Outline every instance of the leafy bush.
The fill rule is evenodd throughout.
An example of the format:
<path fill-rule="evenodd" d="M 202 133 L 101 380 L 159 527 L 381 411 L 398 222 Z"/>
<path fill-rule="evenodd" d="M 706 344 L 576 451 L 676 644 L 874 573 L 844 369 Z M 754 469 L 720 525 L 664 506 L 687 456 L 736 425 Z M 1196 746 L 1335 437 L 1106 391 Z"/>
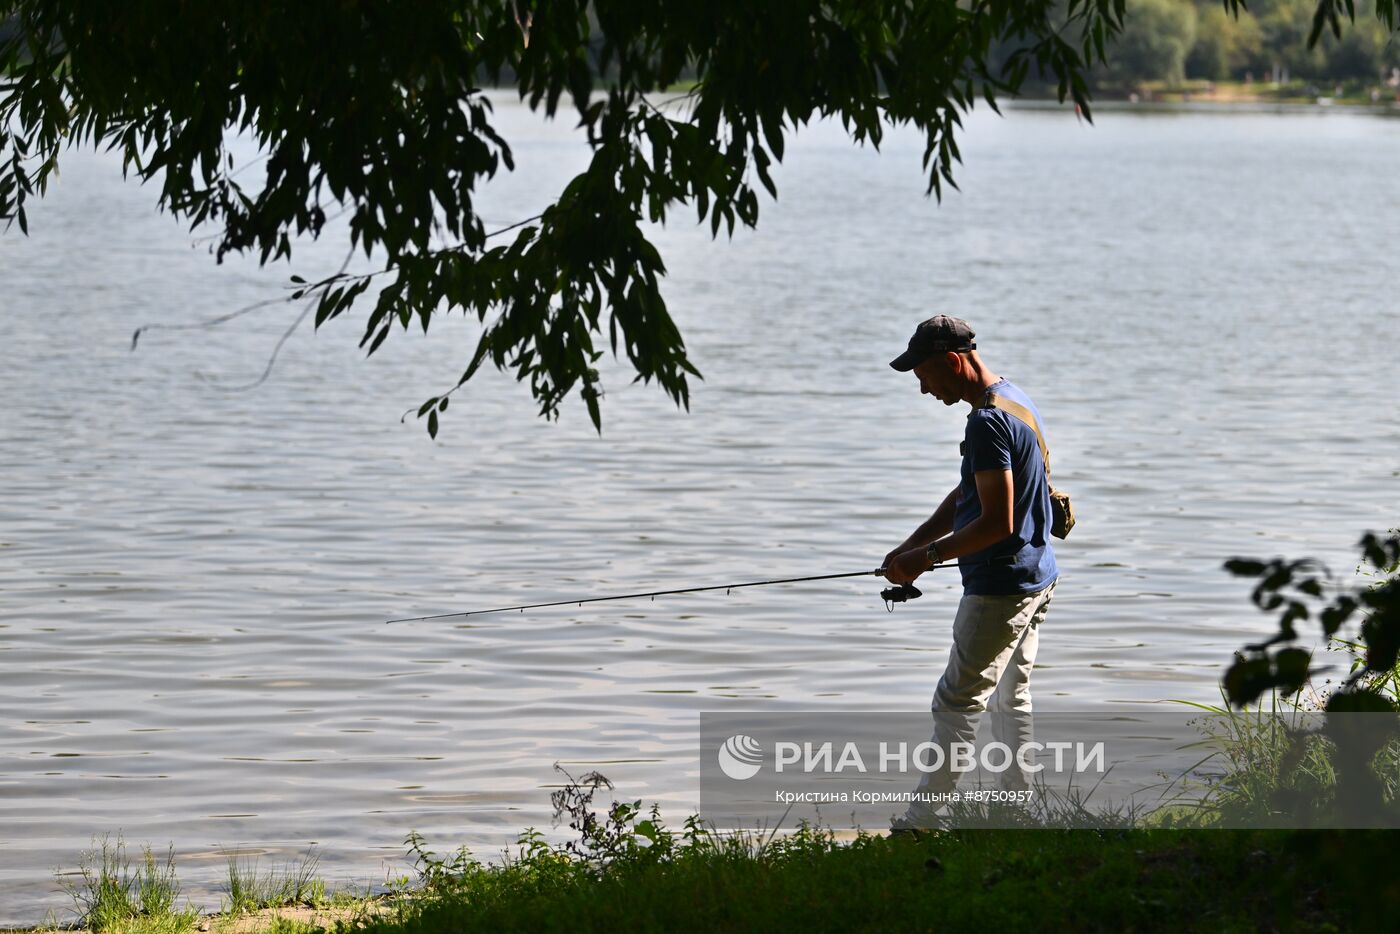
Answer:
<path fill-rule="evenodd" d="M 1338 580 L 1322 563 L 1313 559 L 1263 561 L 1235 558 L 1225 564 L 1233 574 L 1258 580 L 1251 599 L 1262 611 L 1279 613 L 1279 632 L 1265 642 L 1249 645 L 1237 653 L 1221 684 L 1226 707 L 1208 707 L 1206 746 L 1213 748 L 1224 766 L 1196 816 L 1207 821 L 1227 813 L 1266 825 L 1275 817 L 1340 825 L 1366 825 L 1387 815 L 1400 820 L 1395 791 L 1400 777 L 1400 612 L 1400 533 L 1393 531 L 1387 539 L 1369 533 L 1360 541 L 1362 583 Z M 1352 660 L 1348 677 L 1316 688 L 1312 653 L 1294 644 L 1299 638 L 1297 624 L 1316 618 L 1330 649 L 1348 652 Z M 1267 692 L 1272 698 L 1270 715 L 1249 707 Z M 1355 636 L 1345 627 L 1360 615 Z"/>
<path fill-rule="evenodd" d="M 1326 695 L 1326 711 L 1396 711 L 1393 674 L 1400 659 L 1400 545 L 1400 533 L 1393 532 L 1385 539 L 1368 532 L 1361 541 L 1362 571 L 1372 579 L 1366 586 L 1340 581 L 1321 562 L 1310 558 L 1289 561 L 1279 558 L 1268 562 L 1234 557 L 1224 565 L 1233 575 L 1258 579 L 1251 597 L 1256 606 L 1267 612 L 1280 611 L 1278 633 L 1265 642 L 1244 646 L 1226 673 L 1223 683 L 1228 701 L 1238 708 L 1254 702 L 1267 692 L 1276 689 L 1285 697 L 1296 695 L 1312 678 L 1311 653 L 1292 644 L 1299 638 L 1296 624 L 1316 618 L 1327 640 L 1344 639 L 1343 629 L 1359 610 L 1363 614 L 1357 637 L 1341 643 L 1358 648 L 1360 665 L 1355 665 L 1349 678 Z M 1386 684 L 1393 686 L 1390 695 L 1385 694 Z"/>

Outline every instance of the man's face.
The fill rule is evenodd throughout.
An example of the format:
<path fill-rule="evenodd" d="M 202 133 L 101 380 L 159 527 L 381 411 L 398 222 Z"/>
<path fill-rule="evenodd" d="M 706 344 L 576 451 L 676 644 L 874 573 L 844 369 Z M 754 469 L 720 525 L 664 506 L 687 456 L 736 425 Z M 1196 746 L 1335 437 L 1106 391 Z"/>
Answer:
<path fill-rule="evenodd" d="M 921 393 L 933 395 L 947 406 L 952 406 L 962 400 L 957 387 L 956 376 L 946 359 L 945 355 L 939 354 L 915 366 L 912 371 L 919 380 Z"/>

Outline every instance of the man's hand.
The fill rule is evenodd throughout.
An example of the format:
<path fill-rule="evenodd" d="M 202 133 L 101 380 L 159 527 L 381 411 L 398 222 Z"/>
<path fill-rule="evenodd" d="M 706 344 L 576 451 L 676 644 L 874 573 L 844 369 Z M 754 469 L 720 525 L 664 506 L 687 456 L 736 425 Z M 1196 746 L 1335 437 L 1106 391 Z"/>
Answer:
<path fill-rule="evenodd" d="M 911 583 L 930 567 L 925 548 L 916 548 L 901 552 L 891 558 L 887 557 L 885 565 L 885 578 L 894 584 L 907 584 Z"/>
<path fill-rule="evenodd" d="M 894 563 L 898 556 L 908 549 L 907 541 L 892 550 L 885 556 L 880 565 L 881 568 L 886 569 L 890 568 Z"/>

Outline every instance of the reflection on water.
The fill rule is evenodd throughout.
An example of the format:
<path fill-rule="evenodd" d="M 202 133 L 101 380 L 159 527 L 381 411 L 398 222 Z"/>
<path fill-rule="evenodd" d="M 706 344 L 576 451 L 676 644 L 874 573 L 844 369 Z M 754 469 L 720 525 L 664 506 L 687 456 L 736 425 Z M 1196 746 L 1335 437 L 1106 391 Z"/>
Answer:
<path fill-rule="evenodd" d="M 458 394 L 437 443 L 401 413 L 451 384 L 472 344 L 472 325 L 457 319 L 436 324 L 432 340 L 399 334 L 365 363 L 352 324 L 290 340 L 270 381 L 252 393 L 227 390 L 257 375 L 294 310 L 272 309 L 216 331 L 151 332 L 131 354 L 130 332 L 148 322 L 191 322 L 276 293 L 288 271 L 212 262 L 104 157 L 75 154 L 24 238 L 0 237 L 0 287 L 8 336 L 0 430 L 0 665 L 0 923 L 33 921 L 64 902 L 49 877 L 102 831 L 177 849 L 188 890 L 200 898 L 223 871 L 220 847 L 292 855 L 316 841 L 330 879 L 377 883 L 413 828 L 438 849 L 466 843 L 487 857 L 527 825 L 547 826 L 552 764 L 604 771 L 627 796 L 656 800 L 676 820 L 695 807 L 699 710 L 923 710 L 944 660 L 956 592 L 950 578 L 921 580 L 925 598 L 886 614 L 873 578 L 385 627 L 388 617 L 871 567 L 954 483 L 960 420 L 885 366 L 917 320 L 943 310 L 970 318 L 989 363 L 1036 398 L 1056 451 L 1057 482 L 1073 492 L 1082 521 L 1059 554 L 1064 576 L 1042 643 L 1035 685 L 1041 709 L 1217 697 L 1216 680 L 1233 647 L 1271 627 L 1219 565 L 1228 555 L 1319 554 L 1346 574 L 1361 530 L 1393 526 L 1400 425 L 1388 415 L 1398 323 L 1391 298 L 1400 182 L 1391 169 L 1400 125 L 1364 116 L 1103 115 L 1094 129 L 1056 112 L 971 120 L 961 191 L 939 205 L 920 197 L 919 141 L 896 133 L 880 156 L 848 146 L 831 127 L 809 128 L 791 148 L 760 231 L 717 243 L 682 219 L 657 235 L 671 271 L 668 296 L 703 373 L 689 415 L 611 370 L 601 438 L 578 410 L 549 425 L 508 378 L 489 373 Z M 568 131 L 503 104 L 523 171 L 492 191 L 488 219 L 507 222 L 531 215 L 585 158 Z M 343 248 L 330 241 L 301 249 L 296 272 L 337 267 Z"/>

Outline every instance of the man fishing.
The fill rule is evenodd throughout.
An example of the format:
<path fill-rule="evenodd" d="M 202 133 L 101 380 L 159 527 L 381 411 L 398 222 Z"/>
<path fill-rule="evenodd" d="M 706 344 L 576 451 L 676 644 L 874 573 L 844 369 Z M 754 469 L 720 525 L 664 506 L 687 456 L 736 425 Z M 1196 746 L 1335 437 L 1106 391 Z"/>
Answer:
<path fill-rule="evenodd" d="M 1031 706 L 1030 679 L 1038 645 L 1039 627 L 1045 618 L 1059 575 L 1051 543 L 1052 511 L 1047 461 L 1038 411 L 1024 391 L 992 372 L 977 354 L 974 331 L 960 318 L 938 315 L 919 324 L 904 352 L 889 364 L 897 371 L 915 373 L 922 393 L 932 395 L 950 407 L 962 401 L 970 405 L 962 446 L 961 479 L 926 520 L 884 558 L 885 577 L 895 584 L 910 584 L 929 567 L 957 560 L 964 590 L 953 623 L 953 640 L 946 668 L 933 694 L 934 740 L 945 748 L 953 740 L 971 741 L 976 715 L 985 709 L 1016 716 L 1027 728 Z M 956 776 L 938 772 L 926 775 L 920 790 L 948 791 L 956 784 Z M 926 813 L 912 806 L 903 823 L 918 827 Z"/>

